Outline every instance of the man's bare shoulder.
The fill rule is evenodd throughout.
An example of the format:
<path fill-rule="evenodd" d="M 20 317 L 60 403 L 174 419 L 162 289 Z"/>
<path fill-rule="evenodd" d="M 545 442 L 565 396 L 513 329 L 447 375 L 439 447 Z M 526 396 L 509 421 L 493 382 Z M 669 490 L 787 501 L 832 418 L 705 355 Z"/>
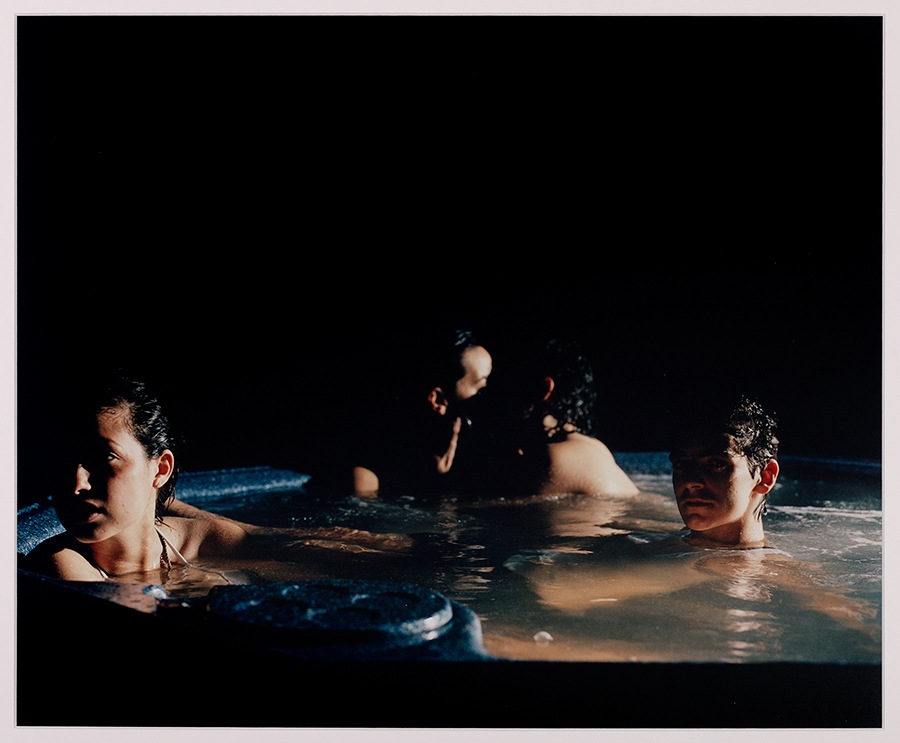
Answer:
<path fill-rule="evenodd" d="M 608 447 L 598 439 L 579 433 L 570 433 L 565 440 L 549 445 L 551 461 L 556 460 L 563 462 L 569 460 L 582 461 L 586 458 L 601 464 L 615 464 L 614 458 Z"/>
<path fill-rule="evenodd" d="M 607 446 L 598 439 L 574 432 L 564 441 L 552 444 L 548 447 L 550 460 L 550 485 L 567 492 L 574 492 L 596 494 L 624 495 L 637 493 L 637 489 L 627 475 L 617 464 L 613 455 Z"/>

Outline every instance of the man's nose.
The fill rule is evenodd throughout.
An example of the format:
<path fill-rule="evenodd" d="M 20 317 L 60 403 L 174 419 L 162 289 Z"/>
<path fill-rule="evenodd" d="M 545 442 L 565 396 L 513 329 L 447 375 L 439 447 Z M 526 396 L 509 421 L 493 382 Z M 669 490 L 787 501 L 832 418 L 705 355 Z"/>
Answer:
<path fill-rule="evenodd" d="M 75 494 L 78 494 L 83 491 L 90 491 L 90 486 L 89 479 L 90 473 L 83 465 L 79 464 L 76 471 L 76 475 Z"/>
<path fill-rule="evenodd" d="M 684 487 L 694 488 L 698 488 L 703 486 L 705 482 L 699 467 L 695 465 L 685 465 L 681 473 L 681 482 Z"/>

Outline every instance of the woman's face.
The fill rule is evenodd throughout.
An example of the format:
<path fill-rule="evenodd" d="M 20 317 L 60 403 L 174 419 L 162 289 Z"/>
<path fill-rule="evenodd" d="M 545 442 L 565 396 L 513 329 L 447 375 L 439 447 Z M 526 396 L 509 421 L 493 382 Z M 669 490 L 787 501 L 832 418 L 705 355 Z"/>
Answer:
<path fill-rule="evenodd" d="M 149 459 L 140 444 L 129 430 L 125 412 L 119 409 L 99 413 L 94 423 L 89 429 L 76 471 L 75 486 L 72 494 L 57 500 L 56 506 L 61 522 L 78 541 L 85 543 L 96 543 L 120 535 L 135 533 L 154 524 L 159 474 L 159 459 Z"/>

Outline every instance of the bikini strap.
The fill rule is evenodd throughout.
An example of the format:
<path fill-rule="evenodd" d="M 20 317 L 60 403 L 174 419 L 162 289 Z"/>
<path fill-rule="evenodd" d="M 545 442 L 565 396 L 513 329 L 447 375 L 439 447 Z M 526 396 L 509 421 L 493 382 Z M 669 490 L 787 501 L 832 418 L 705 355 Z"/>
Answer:
<path fill-rule="evenodd" d="M 183 556 L 179 551 L 165 536 L 161 531 L 157 525 L 155 527 L 164 545 L 171 549 L 180 562 L 187 567 L 193 567 Z"/>

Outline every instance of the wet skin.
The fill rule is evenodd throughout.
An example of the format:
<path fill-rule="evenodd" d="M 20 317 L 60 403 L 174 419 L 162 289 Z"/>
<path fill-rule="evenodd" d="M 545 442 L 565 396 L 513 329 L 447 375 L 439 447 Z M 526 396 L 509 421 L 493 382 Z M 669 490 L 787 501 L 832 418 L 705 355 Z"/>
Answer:
<path fill-rule="evenodd" d="M 96 424 L 77 469 L 73 491 L 69 496 L 59 499 L 57 506 L 62 524 L 81 543 L 96 543 L 112 538 L 128 538 L 153 528 L 157 490 L 168 477 L 168 468 L 157 459 L 149 459 L 140 444 L 130 432 L 125 416 L 114 411 L 102 413 L 96 417 Z"/>
<path fill-rule="evenodd" d="M 778 472 L 778 463 L 773 460 L 753 474 L 746 456 L 736 451 L 733 438 L 727 434 L 705 434 L 697 432 L 683 437 L 670 456 L 673 468 L 672 480 L 678 508 L 685 525 L 691 530 L 693 536 L 723 544 L 734 545 L 748 545 L 765 541 L 762 524 L 758 514 L 766 495 L 774 485 Z"/>
<path fill-rule="evenodd" d="M 487 385 L 489 377 L 492 371 L 492 358 L 485 348 L 479 346 L 466 349 L 461 356 L 460 360 L 465 372 L 464 376 L 457 381 L 455 395 L 458 400 L 465 400 L 475 396 L 482 389 Z"/>

